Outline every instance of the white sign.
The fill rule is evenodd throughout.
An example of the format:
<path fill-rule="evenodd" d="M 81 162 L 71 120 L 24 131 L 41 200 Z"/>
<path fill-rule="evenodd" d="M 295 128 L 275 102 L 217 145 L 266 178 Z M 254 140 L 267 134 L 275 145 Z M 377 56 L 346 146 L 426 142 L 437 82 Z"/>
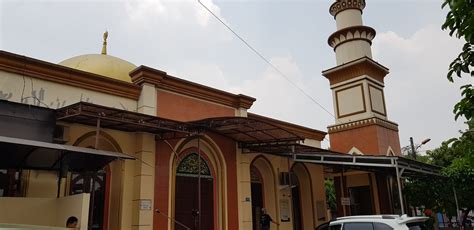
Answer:
<path fill-rule="evenodd" d="M 342 197 L 341 200 L 341 204 L 344 205 L 350 205 L 350 198 L 348 197 Z"/>
<path fill-rule="evenodd" d="M 140 200 L 139 203 L 140 210 L 151 210 L 152 208 L 152 201 L 149 199 L 143 199 L 145 200 Z"/>
<path fill-rule="evenodd" d="M 280 199 L 280 218 L 282 222 L 286 222 L 290 221 L 290 207 L 289 200 L 287 199 Z"/>

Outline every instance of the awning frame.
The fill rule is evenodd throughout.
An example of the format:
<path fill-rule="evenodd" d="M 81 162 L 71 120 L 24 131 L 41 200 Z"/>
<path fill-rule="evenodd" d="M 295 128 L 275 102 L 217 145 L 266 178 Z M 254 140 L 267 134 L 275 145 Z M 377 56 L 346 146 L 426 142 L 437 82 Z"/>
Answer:
<path fill-rule="evenodd" d="M 64 161 L 66 157 L 90 157 L 99 159 L 104 162 L 109 162 L 118 159 L 136 159 L 132 156 L 122 153 L 99 150 L 68 145 L 58 144 L 32 140 L 17 138 L 2 136 L 0 136 L 0 145 L 3 145 L 8 148 L 24 148 L 28 150 L 20 159 L 15 159 L 15 157 L 3 155 L 4 154 L 9 154 L 9 152 L 3 152 L 0 157 L 5 157 L 5 160 L 2 160 L 2 164 L 8 168 L 25 169 L 46 170 L 55 171 L 60 170 L 59 164 Z M 28 163 L 28 159 L 39 150 L 38 157 L 44 158 L 46 163 L 51 162 L 47 166 L 34 161 Z M 68 162 L 73 169 L 78 168 L 70 163 Z M 92 170 L 96 168 L 90 165 L 90 169 Z M 46 154 L 52 159 L 46 159 Z M 97 168 L 103 167 L 97 163 Z M 78 155 L 71 156 L 72 152 L 73 153 Z M 13 155 L 20 153 L 16 152 Z M 7 162 L 9 159 L 11 162 Z M 70 161 L 74 164 L 74 161 Z"/>
<path fill-rule="evenodd" d="M 403 173 L 422 173 L 437 176 L 441 176 L 439 172 L 441 168 L 437 166 L 427 164 L 398 156 L 373 156 L 361 155 L 339 154 L 338 155 L 332 154 L 299 154 L 297 153 L 293 155 L 293 160 L 296 162 L 302 162 L 319 164 L 326 165 L 335 165 L 354 166 L 360 168 L 367 167 L 371 167 L 391 169 L 400 169 L 400 176 L 403 176 Z"/>
<path fill-rule="evenodd" d="M 59 121 L 72 122 L 92 126 L 96 126 L 99 118 L 101 122 L 100 127 L 130 132 L 147 132 L 156 134 L 169 132 L 192 133 L 192 126 L 186 123 L 158 117 L 135 112 L 119 109 L 98 105 L 86 102 L 79 102 L 56 110 L 56 119 Z"/>

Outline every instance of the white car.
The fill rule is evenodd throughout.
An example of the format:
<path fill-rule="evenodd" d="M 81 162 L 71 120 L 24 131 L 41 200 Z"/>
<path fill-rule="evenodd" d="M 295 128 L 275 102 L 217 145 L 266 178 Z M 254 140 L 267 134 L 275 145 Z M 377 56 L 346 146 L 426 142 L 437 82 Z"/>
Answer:
<path fill-rule="evenodd" d="M 427 217 L 409 217 L 406 215 L 398 216 L 400 215 L 368 215 L 364 216 L 350 216 L 337 218 L 337 219 L 321 225 L 316 228 L 316 230 L 423 230 L 422 226 L 424 222 L 429 218 Z"/>

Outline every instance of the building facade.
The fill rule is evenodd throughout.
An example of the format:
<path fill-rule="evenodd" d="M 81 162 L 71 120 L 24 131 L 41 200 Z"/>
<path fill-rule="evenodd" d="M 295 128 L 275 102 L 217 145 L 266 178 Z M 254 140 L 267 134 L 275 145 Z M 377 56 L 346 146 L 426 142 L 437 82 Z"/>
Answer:
<path fill-rule="evenodd" d="M 283 230 L 298 229 L 309 230 L 329 220 L 325 188 L 325 179 L 333 180 L 336 187 L 338 215 L 394 213 L 393 179 L 383 174 L 345 168 L 343 164 L 337 165 L 316 164 L 295 160 L 294 153 L 352 154 L 396 156 L 400 154 L 397 124 L 388 120 L 383 89 L 388 69 L 372 60 L 370 45 L 376 31 L 362 24 L 363 0 L 338 0 L 330 7 L 330 13 L 335 17 L 338 30 L 327 39 L 336 54 L 337 66 L 322 72 L 330 82 L 334 100 L 336 123 L 328 127 L 332 152 L 320 148 L 326 132 L 277 120 L 248 112 L 256 99 L 242 94 L 233 94 L 172 76 L 163 71 L 144 66 L 137 66 L 127 61 L 107 54 L 107 34 L 104 34 L 102 53 L 77 56 L 56 64 L 4 51 L 0 51 L 0 100 L 53 109 L 56 113 L 54 142 L 69 145 L 126 154 L 136 160 L 115 160 L 98 172 L 89 172 L 69 170 L 63 177 L 58 172 L 33 169 L 2 169 L 9 177 L 7 184 L 17 189 L 1 195 L 34 198 L 52 198 L 84 193 L 91 193 L 90 205 L 82 229 L 172 229 L 258 230 L 262 207 L 266 209 L 279 225 L 271 228 Z M 26 224 L 49 225 L 33 218 Z M 19 178 L 11 179 L 18 171 L 22 172 Z"/>
<path fill-rule="evenodd" d="M 261 208 L 265 207 L 273 218 L 280 223 L 279 229 L 312 229 L 326 220 L 323 165 L 295 163 L 287 157 L 254 152 L 244 153 L 235 139 L 213 132 L 205 131 L 194 133 L 169 132 L 167 138 L 152 132 L 126 131 L 103 124 L 108 116 L 98 114 L 104 118 L 101 125 L 86 125 L 80 120 L 57 119 L 55 127 L 61 131 L 54 141 L 70 145 L 123 153 L 133 156 L 137 160 L 115 160 L 94 176 L 86 173 L 69 172 L 61 188 L 60 197 L 91 191 L 87 184 L 92 181 L 97 185 L 94 189 L 95 199 L 91 201 L 92 213 L 89 218 L 90 229 L 185 229 L 178 222 L 192 229 L 259 229 L 258 223 Z M 130 63 L 104 53 L 77 56 L 56 64 L 2 51 L 0 55 L 0 66 L 1 95 L 3 100 L 65 111 L 79 102 L 181 122 L 197 121 L 213 118 L 245 118 L 248 125 L 259 124 L 285 128 L 303 138 L 306 145 L 318 147 L 325 136 L 323 132 L 246 112 L 256 99 L 243 95 L 235 95 L 174 77 L 162 71 L 143 66 L 137 67 Z M 24 184 L 16 196 L 44 198 L 57 196 L 57 171 L 24 170 L 23 176 L 19 181 Z M 288 182 L 281 183 L 280 176 L 293 172 L 293 185 L 289 187 Z"/>

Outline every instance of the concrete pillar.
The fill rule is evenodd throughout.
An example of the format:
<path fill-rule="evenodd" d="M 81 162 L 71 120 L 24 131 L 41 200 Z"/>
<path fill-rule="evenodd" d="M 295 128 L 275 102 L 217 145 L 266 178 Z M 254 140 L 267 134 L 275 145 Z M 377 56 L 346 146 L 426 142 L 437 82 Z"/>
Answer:
<path fill-rule="evenodd" d="M 132 209 L 132 229 L 149 230 L 153 230 L 153 218 L 154 210 L 153 212 L 154 183 L 155 148 L 154 135 L 146 133 L 139 133 L 137 136 L 137 151 L 135 154 L 136 159 L 134 167 L 134 175 Z"/>
<path fill-rule="evenodd" d="M 154 134 L 144 133 L 137 133 L 136 138 L 136 149 L 135 156 L 137 159 L 134 163 L 132 211 L 132 229 L 149 230 L 153 230 L 154 200 L 154 189 L 155 177 L 154 172 L 156 147 Z M 154 85 L 149 83 L 143 83 L 140 97 L 138 103 L 137 111 L 144 114 L 156 116 L 157 91 Z"/>
<path fill-rule="evenodd" d="M 251 159 L 250 154 L 242 154 L 241 149 L 237 148 L 237 175 L 238 185 L 239 219 L 239 230 L 245 230 L 252 229 L 252 213 L 251 190 L 251 186 L 250 167 Z"/>

